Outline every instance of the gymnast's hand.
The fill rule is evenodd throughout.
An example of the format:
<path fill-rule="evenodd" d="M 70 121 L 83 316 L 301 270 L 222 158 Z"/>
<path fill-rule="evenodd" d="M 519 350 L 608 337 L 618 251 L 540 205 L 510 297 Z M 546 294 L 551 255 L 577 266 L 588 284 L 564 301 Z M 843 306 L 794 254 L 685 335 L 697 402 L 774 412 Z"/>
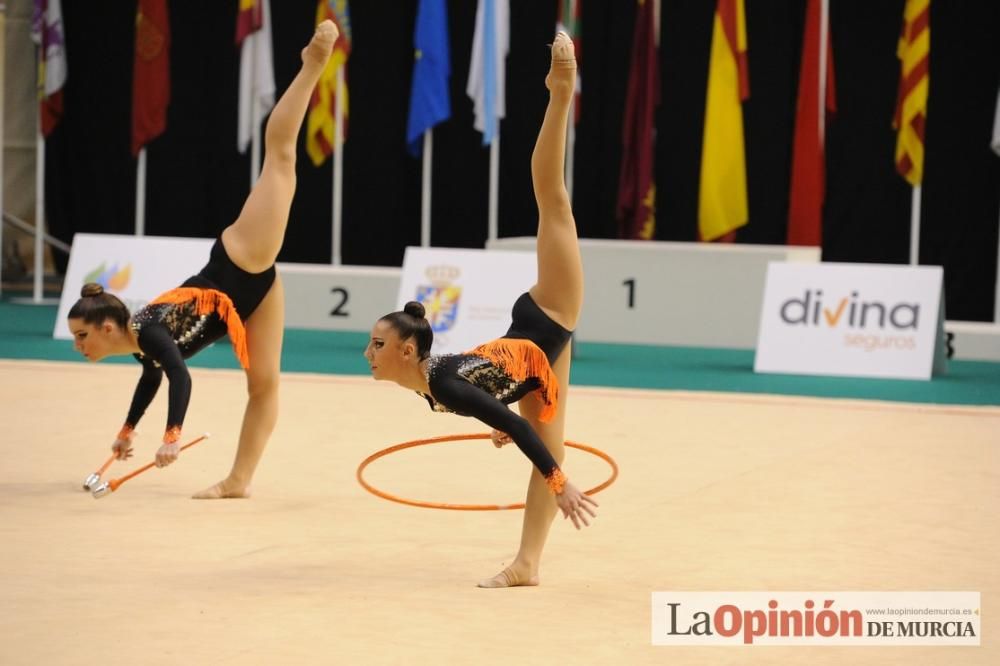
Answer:
<path fill-rule="evenodd" d="M 125 438 L 117 438 L 112 446 L 112 450 L 115 455 L 116 460 L 126 460 L 131 457 L 133 453 L 132 446 L 131 437 Z"/>
<path fill-rule="evenodd" d="M 511 443 L 513 440 L 507 433 L 494 429 L 491 431 L 491 440 L 496 448 L 500 448 L 507 444 Z"/>
<path fill-rule="evenodd" d="M 581 528 L 581 521 L 584 526 L 590 526 L 586 513 L 596 519 L 596 514 L 589 505 L 599 506 L 595 500 L 581 492 L 567 480 L 564 485 L 563 491 L 555 496 L 558 507 L 563 512 L 564 518 L 570 518 L 577 530 Z"/>
<path fill-rule="evenodd" d="M 157 467 L 165 467 L 177 460 L 179 453 L 180 447 L 179 443 L 164 443 L 158 450 L 155 457 L 155 463 Z"/>

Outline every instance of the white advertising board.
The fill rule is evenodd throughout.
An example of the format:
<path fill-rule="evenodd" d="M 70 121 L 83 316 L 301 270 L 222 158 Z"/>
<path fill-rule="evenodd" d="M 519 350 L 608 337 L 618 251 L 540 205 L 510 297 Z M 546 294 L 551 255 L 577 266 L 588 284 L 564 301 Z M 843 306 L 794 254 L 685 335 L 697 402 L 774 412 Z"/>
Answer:
<path fill-rule="evenodd" d="M 434 333 L 433 353 L 458 353 L 504 335 L 511 322 L 510 311 L 517 298 L 535 283 L 537 272 L 536 258 L 534 252 L 505 252 L 482 250 L 408 247 L 405 253 L 397 305 L 400 310 L 408 301 L 415 300 L 423 303 Z"/>
<path fill-rule="evenodd" d="M 214 239 L 161 237 L 140 237 L 129 235 L 112 235 L 77 233 L 74 237 L 52 337 L 59 339 L 72 339 L 66 321 L 70 308 L 80 297 L 81 287 L 88 282 L 96 282 L 121 299 L 131 312 L 135 312 L 161 293 L 178 286 L 189 277 L 198 273 L 207 262 Z"/>
<path fill-rule="evenodd" d="M 919 379 L 930 379 L 936 360 L 943 365 L 943 314 L 942 299 L 943 271 L 940 267 L 891 265 L 822 263 L 814 264 L 772 262 L 768 267 L 755 362 L 755 372 Z"/>

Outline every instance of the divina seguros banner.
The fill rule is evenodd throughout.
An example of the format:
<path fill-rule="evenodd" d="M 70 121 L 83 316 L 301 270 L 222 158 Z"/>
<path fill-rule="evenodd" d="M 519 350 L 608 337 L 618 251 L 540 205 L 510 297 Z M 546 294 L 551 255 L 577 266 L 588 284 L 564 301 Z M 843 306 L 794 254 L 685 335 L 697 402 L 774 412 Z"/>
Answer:
<path fill-rule="evenodd" d="M 933 371 L 944 371 L 943 298 L 943 272 L 942 267 L 835 263 L 812 264 L 771 262 L 768 267 L 755 362 L 755 372 L 917 379 L 929 379 Z"/>

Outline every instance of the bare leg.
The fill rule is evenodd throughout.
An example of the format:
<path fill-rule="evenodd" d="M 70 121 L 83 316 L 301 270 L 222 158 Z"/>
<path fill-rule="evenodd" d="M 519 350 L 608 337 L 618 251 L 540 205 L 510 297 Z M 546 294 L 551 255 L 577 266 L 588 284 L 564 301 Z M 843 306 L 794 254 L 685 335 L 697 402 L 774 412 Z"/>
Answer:
<path fill-rule="evenodd" d="M 542 475 L 533 467 L 526 497 L 519 551 L 511 565 L 492 578 L 480 582 L 479 587 L 506 587 L 539 584 L 539 567 L 542 553 L 553 519 L 557 512 L 557 506 Z M 532 394 L 519 401 L 519 411 L 529 422 L 541 438 L 557 463 L 561 465 L 565 457 L 564 428 L 571 354 L 568 345 L 557 359 L 553 367 L 561 388 L 559 404 L 555 417 L 548 423 L 542 423 L 539 418 L 541 404 Z"/>
<path fill-rule="evenodd" d="M 532 176 L 539 217 L 537 241 L 538 282 L 530 291 L 532 297 L 547 315 L 567 329 L 575 328 L 583 300 L 583 273 L 574 218 L 564 180 L 564 156 L 568 117 L 575 83 L 575 61 L 572 41 L 563 33 L 558 33 L 552 47 L 552 64 L 545 82 L 550 91 L 550 99 L 532 157 Z M 481 581 L 479 586 L 492 588 L 531 585 L 538 585 L 540 560 L 557 506 L 543 477 L 536 469 L 532 469 L 526 499 L 519 551 L 511 565 L 492 578 Z M 565 456 L 564 433 L 571 355 L 568 344 L 552 366 L 561 388 L 557 413 L 548 424 L 540 421 L 541 403 L 531 394 L 519 402 L 519 411 L 530 423 L 558 464 L 562 464 Z"/>
<path fill-rule="evenodd" d="M 252 477 L 277 420 L 279 401 L 280 358 L 283 339 L 284 311 L 284 289 L 279 275 L 266 296 L 246 324 L 248 350 L 251 363 L 247 373 L 248 400 L 244 415 L 237 452 L 232 469 L 226 479 L 194 495 L 193 499 L 249 498 Z"/>
<path fill-rule="evenodd" d="M 531 168 L 535 197 L 539 212 L 539 224 L 537 238 L 538 282 L 530 290 L 532 298 L 553 320 L 570 330 L 575 329 L 583 299 L 583 273 L 574 218 L 564 180 L 564 164 L 568 115 L 571 106 L 575 82 L 576 66 L 572 41 L 563 33 L 558 33 L 552 48 L 552 62 L 546 84 L 550 91 L 550 98 L 532 156 Z"/>
<path fill-rule="evenodd" d="M 227 253 L 238 266 L 249 272 L 255 273 L 267 270 L 275 261 L 283 243 L 288 216 L 296 185 L 295 163 L 297 138 L 314 88 L 331 53 L 338 34 L 335 24 L 331 21 L 325 21 L 318 26 L 310 43 L 302 52 L 302 68 L 272 110 L 265 132 L 265 155 L 260 178 L 250 193 L 237 220 L 222 232 L 222 241 Z"/>

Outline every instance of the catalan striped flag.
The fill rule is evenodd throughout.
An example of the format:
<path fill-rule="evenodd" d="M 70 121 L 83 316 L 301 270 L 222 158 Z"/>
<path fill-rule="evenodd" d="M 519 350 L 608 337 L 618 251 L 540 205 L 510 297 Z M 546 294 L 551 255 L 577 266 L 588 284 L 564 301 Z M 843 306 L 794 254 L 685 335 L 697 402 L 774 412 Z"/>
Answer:
<path fill-rule="evenodd" d="M 317 8 L 316 25 L 327 19 L 333 20 L 339 30 L 339 36 L 330 57 L 311 98 L 307 119 L 307 152 L 315 165 L 319 166 L 332 154 L 335 144 L 335 105 L 340 106 L 344 127 L 342 136 L 346 138 L 346 129 L 348 114 L 348 98 L 346 65 L 351 49 L 351 27 L 348 0 L 319 0 Z M 342 96 L 337 94 L 337 72 L 344 67 Z"/>
<path fill-rule="evenodd" d="M 898 98 L 893 127 L 898 130 L 895 154 L 896 169 L 911 185 L 918 186 L 922 182 L 924 159 L 924 141 L 929 83 L 930 21 L 930 0 L 906 0 L 902 33 L 898 44 L 897 55 L 901 62 Z"/>

